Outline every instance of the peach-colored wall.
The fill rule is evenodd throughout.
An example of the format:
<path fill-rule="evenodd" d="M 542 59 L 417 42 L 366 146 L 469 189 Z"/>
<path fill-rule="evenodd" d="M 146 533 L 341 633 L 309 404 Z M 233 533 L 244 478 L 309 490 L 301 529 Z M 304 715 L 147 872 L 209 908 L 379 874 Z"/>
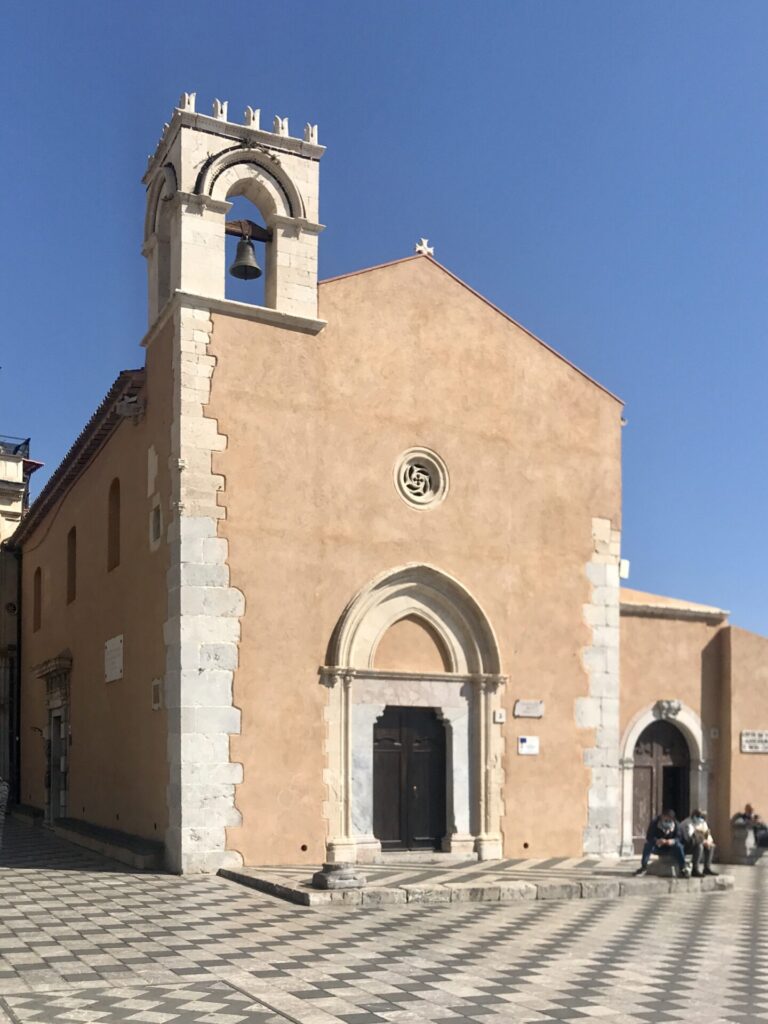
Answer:
<path fill-rule="evenodd" d="M 69 816 L 151 838 L 162 837 L 165 828 L 167 769 L 165 711 L 152 711 L 151 681 L 165 674 L 163 624 L 167 616 L 167 544 L 152 553 L 149 546 L 148 447 L 153 444 L 157 452 L 157 483 L 166 527 L 170 494 L 168 467 L 171 409 L 170 330 L 155 339 L 147 355 L 146 416 L 137 424 L 122 422 L 83 474 L 23 544 L 23 613 L 21 801 L 44 807 L 45 743 L 39 731 L 46 727 L 45 682 L 34 675 L 32 667 L 69 649 L 73 657 L 70 692 Z M 107 572 L 107 499 L 111 480 L 119 476 L 121 488 L 121 563 Z M 108 684 L 104 680 L 104 642 L 119 633 L 124 635 L 124 678 Z M 77 597 L 70 605 L 66 600 L 66 536 L 73 525 L 77 530 Z M 32 578 L 37 567 L 42 567 L 43 591 L 41 630 L 32 631 Z"/>
<path fill-rule="evenodd" d="M 589 777 L 582 749 L 594 742 L 592 732 L 574 726 L 574 699 L 589 692 L 579 652 L 591 639 L 581 611 L 591 594 L 584 568 L 592 555 L 592 516 L 605 517 L 620 527 L 620 404 L 425 258 L 330 282 L 320 289 L 321 315 L 329 324 L 317 337 L 215 314 L 212 350 L 217 359 L 209 411 L 229 439 L 227 450 L 214 457 L 214 469 L 226 478 L 224 535 L 228 536 L 232 581 L 247 597 L 234 701 L 242 710 L 242 735 L 231 740 L 232 760 L 244 762 L 245 776 L 236 796 L 244 826 L 230 829 L 230 845 L 252 863 L 319 861 L 327 829 L 323 818 L 324 706 L 329 696 L 316 677 L 334 627 L 348 600 L 373 577 L 404 562 L 427 562 L 459 579 L 481 604 L 498 636 L 503 671 L 511 677 L 503 697 L 508 709 L 504 836 L 507 856 L 581 853 Z M 437 508 L 420 512 L 405 506 L 393 486 L 393 466 L 400 453 L 416 444 L 435 449 L 447 463 L 451 481 L 449 498 Z M 544 698 L 547 716 L 534 724 L 511 718 L 515 698 Z M 516 757 L 516 736 L 535 731 L 541 738 L 540 757 Z M 556 805 L 542 814 L 541 793 L 556 793 Z"/>
<path fill-rule="evenodd" d="M 719 637 L 722 626 L 701 621 L 621 614 L 621 702 L 620 706 L 622 735 L 636 714 L 649 708 L 659 699 L 676 699 L 682 701 L 699 715 L 705 729 L 720 725 L 721 651 Z"/>
<path fill-rule="evenodd" d="M 728 832 L 729 807 L 729 718 L 727 677 L 729 629 L 721 624 L 695 620 L 649 617 L 621 614 L 621 718 L 623 734 L 636 714 L 651 707 L 657 700 L 676 699 L 688 705 L 701 719 L 709 766 L 708 812 L 715 836 L 723 845 Z"/>
<path fill-rule="evenodd" d="M 740 735 L 742 730 L 768 730 L 768 638 L 731 626 L 730 631 L 730 686 L 731 708 L 730 751 L 731 756 L 729 804 L 728 811 L 730 816 L 743 808 L 748 801 L 764 818 L 768 818 L 768 754 L 740 753 Z"/>
<path fill-rule="evenodd" d="M 412 617 L 406 617 L 393 624 L 384 634 L 376 647 L 374 665 L 377 670 L 408 672 L 439 673 L 450 671 L 450 666 L 439 639 L 422 623 Z"/>

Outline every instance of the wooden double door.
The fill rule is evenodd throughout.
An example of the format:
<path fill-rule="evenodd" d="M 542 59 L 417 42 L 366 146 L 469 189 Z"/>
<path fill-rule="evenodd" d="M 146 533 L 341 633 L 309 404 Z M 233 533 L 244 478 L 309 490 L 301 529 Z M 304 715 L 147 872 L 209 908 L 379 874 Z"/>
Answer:
<path fill-rule="evenodd" d="M 388 706 L 374 727 L 373 814 L 375 836 L 380 840 L 383 850 L 424 849 L 439 849 L 446 830 L 446 743 L 444 726 L 432 709 Z"/>
<path fill-rule="evenodd" d="M 690 755 L 687 742 L 681 731 L 672 722 L 658 721 L 650 725 L 641 734 L 634 749 L 633 788 L 633 843 L 635 852 L 641 852 L 649 822 L 664 810 L 673 809 L 679 822 L 690 814 Z"/>

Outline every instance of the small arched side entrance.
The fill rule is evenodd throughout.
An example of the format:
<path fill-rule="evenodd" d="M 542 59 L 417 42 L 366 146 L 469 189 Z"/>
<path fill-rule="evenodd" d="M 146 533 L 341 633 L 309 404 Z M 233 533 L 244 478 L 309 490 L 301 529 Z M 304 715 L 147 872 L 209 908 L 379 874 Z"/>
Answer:
<path fill-rule="evenodd" d="M 702 725 L 698 715 L 678 700 L 662 700 L 635 715 L 624 736 L 621 749 L 622 798 L 623 802 L 621 855 L 628 856 L 641 851 L 647 826 L 651 819 L 665 809 L 673 808 L 680 820 L 688 815 L 692 807 L 706 807 L 708 784 Z"/>
<path fill-rule="evenodd" d="M 364 587 L 346 608 L 333 633 L 320 681 L 331 689 L 328 707 L 325 780 L 327 784 L 328 861 L 372 862 L 386 849 L 436 848 L 486 859 L 501 858 L 502 737 L 492 722 L 502 682 L 497 643 L 489 622 L 477 602 L 457 580 L 427 565 L 407 565 L 385 574 Z M 413 670 L 388 666 L 387 658 L 395 649 L 408 651 Z"/>
<path fill-rule="evenodd" d="M 667 809 L 673 809 L 680 821 L 690 814 L 690 754 L 684 735 L 672 722 L 660 720 L 646 727 L 637 741 L 634 752 L 633 807 L 633 844 L 635 853 L 641 854 L 649 821 Z"/>

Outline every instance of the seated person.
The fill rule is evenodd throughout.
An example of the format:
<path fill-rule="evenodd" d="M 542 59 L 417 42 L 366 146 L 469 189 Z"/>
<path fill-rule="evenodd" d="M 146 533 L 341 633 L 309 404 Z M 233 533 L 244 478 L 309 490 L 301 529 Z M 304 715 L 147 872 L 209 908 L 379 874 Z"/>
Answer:
<path fill-rule="evenodd" d="M 768 827 L 751 805 L 747 802 L 743 812 L 739 812 L 732 817 L 731 822 L 732 824 L 751 828 L 757 845 L 762 846 L 768 845 Z"/>
<path fill-rule="evenodd" d="M 686 864 L 681 830 L 673 810 L 665 810 L 662 814 L 652 820 L 647 830 L 646 839 L 642 854 L 640 868 L 634 873 L 639 876 L 646 873 L 649 861 L 652 854 L 673 856 L 674 864 L 682 873 L 684 877 L 690 877 L 690 870 Z"/>
<path fill-rule="evenodd" d="M 715 843 L 706 818 L 706 812 L 696 809 L 681 824 L 681 831 L 684 839 L 686 852 L 691 852 L 693 875 L 700 877 L 704 875 L 714 875 L 718 873 L 712 870 L 712 863 L 715 847 Z"/>
<path fill-rule="evenodd" d="M 754 810 L 751 804 L 747 803 L 743 812 L 739 812 L 732 817 L 732 824 L 744 825 L 756 827 L 765 827 L 759 815 Z"/>

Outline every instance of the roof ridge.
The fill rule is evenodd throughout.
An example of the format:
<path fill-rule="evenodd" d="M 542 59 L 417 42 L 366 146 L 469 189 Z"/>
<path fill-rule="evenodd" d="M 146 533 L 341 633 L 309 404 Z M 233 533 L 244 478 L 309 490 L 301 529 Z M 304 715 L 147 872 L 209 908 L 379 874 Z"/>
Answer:
<path fill-rule="evenodd" d="M 144 383 L 145 368 L 138 368 L 121 371 L 44 486 L 10 539 L 14 545 L 25 539 L 60 497 L 64 497 L 70 486 L 101 449 L 115 427 L 121 420 L 114 411 L 115 404 L 122 395 L 131 390 L 131 385 Z"/>

